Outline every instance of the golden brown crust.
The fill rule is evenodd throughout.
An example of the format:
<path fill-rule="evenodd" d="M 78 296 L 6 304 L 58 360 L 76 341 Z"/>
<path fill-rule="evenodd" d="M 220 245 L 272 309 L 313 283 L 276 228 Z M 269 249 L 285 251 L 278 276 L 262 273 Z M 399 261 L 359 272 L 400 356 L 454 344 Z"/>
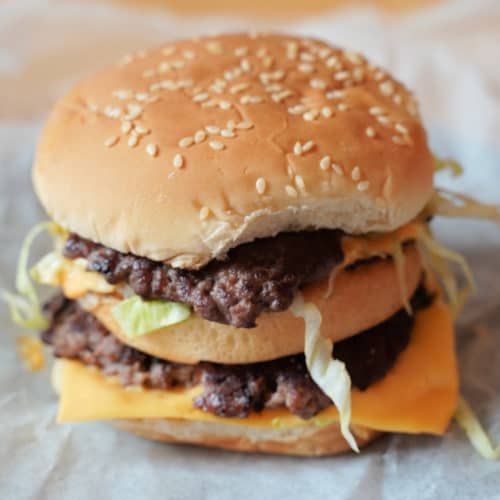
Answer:
<path fill-rule="evenodd" d="M 238 329 L 227 325 L 211 322 L 195 316 L 183 322 L 134 339 L 127 338 L 110 312 L 116 302 L 114 298 L 93 296 L 92 300 L 85 299 L 80 302 L 93 313 L 110 331 L 124 342 L 142 351 L 158 357 L 184 363 L 196 363 L 203 360 L 227 364 L 249 363 L 263 361 L 303 352 L 304 332 L 303 320 L 293 316 L 290 310 L 279 313 L 267 313 L 260 316 L 255 329 Z M 305 300 L 314 302 L 322 314 L 322 335 L 336 341 L 349 337 L 385 320 L 402 307 L 402 295 L 394 263 L 390 258 L 366 263 L 352 270 L 343 270 L 336 276 L 333 293 L 327 298 L 328 280 L 308 286 L 303 292 Z M 418 251 L 414 246 L 405 248 L 407 296 L 411 297 L 420 280 L 422 269 Z"/>
<path fill-rule="evenodd" d="M 230 35 L 184 41 L 136 56 L 101 73 L 77 86 L 57 104 L 41 137 L 34 169 L 34 186 L 44 206 L 56 222 L 82 236 L 122 251 L 166 261 L 178 267 L 199 267 L 245 241 L 283 231 L 323 227 L 340 228 L 348 232 L 390 231 L 412 219 L 426 202 L 432 190 L 432 158 L 411 94 L 399 83 L 361 57 L 332 48 L 322 42 L 279 35 Z M 205 127 L 218 126 L 224 131 L 209 135 Z M 195 139 L 197 144 L 181 147 Z"/>
<path fill-rule="evenodd" d="M 135 420 L 115 420 L 112 424 L 121 429 L 152 440 L 174 443 L 185 443 L 226 449 L 243 452 L 304 456 L 317 456 L 334 455 L 350 450 L 349 445 L 342 436 L 340 432 L 339 424 L 335 423 L 322 427 L 312 425 L 289 429 L 281 429 L 273 428 L 265 429 L 210 422 L 200 422 L 181 420 L 153 419 L 139 419 Z M 352 426 L 352 431 L 360 448 L 368 444 L 382 433 L 360 426 Z"/>

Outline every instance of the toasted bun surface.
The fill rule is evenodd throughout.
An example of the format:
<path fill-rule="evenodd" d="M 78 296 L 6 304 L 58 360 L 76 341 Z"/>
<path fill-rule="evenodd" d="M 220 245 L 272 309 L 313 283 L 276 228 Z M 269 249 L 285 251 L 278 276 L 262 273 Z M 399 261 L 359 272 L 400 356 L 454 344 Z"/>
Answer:
<path fill-rule="evenodd" d="M 202 360 L 226 364 L 250 363 L 270 360 L 302 352 L 304 348 L 304 324 L 302 319 L 294 317 L 289 310 L 264 314 L 259 317 L 256 329 L 241 329 L 205 320 L 195 315 L 183 322 L 134 339 L 127 337 L 113 317 L 111 309 L 118 299 L 103 297 L 96 300 L 82 301 L 82 305 L 88 309 L 116 336 L 125 343 L 154 356 L 182 363 L 196 363 Z M 364 264 L 352 270 L 343 270 L 336 276 L 333 293 L 327 298 L 328 280 L 313 284 L 303 290 L 305 300 L 314 302 L 322 314 L 322 335 L 331 339 L 335 342 L 356 334 L 387 319 L 404 305 L 394 261 L 385 259 Z M 406 247 L 405 254 L 407 297 L 411 297 L 419 282 L 422 271 L 418 250 L 414 247 Z"/>
<path fill-rule="evenodd" d="M 272 428 L 266 429 L 231 425 L 212 422 L 202 422 L 179 420 L 157 419 L 135 419 L 133 420 L 117 420 L 113 422 L 116 427 L 149 439 L 177 443 L 186 443 L 246 452 L 254 452 L 303 456 L 318 456 L 333 455 L 350 450 L 348 444 L 341 434 L 339 424 L 335 423 L 322 427 L 312 426 L 304 426 L 291 429 L 282 429 Z M 351 429 L 359 447 L 365 446 L 382 433 L 360 426 L 352 426 Z"/>
<path fill-rule="evenodd" d="M 283 231 L 317 228 L 339 228 L 351 233 L 393 230 L 416 216 L 431 195 L 433 162 L 412 95 L 399 83 L 357 54 L 347 53 L 316 40 L 277 35 L 228 35 L 219 37 L 188 40 L 129 57 L 73 89 L 56 106 L 41 137 L 34 167 L 34 184 L 41 201 L 54 220 L 71 231 L 118 250 L 168 262 L 175 267 L 197 268 L 241 243 Z"/>

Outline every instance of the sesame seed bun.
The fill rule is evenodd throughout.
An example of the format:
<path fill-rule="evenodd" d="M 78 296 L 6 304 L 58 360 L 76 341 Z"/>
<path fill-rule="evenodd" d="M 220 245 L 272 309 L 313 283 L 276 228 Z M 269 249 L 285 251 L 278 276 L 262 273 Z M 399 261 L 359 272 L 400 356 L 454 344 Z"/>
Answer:
<path fill-rule="evenodd" d="M 75 87 L 56 106 L 41 137 L 34 167 L 34 185 L 43 205 L 56 222 L 82 236 L 118 250 L 168 262 L 175 267 L 198 268 L 214 258 L 222 258 L 229 249 L 244 242 L 285 231 L 318 228 L 339 228 L 349 233 L 392 230 L 411 220 L 422 208 L 431 194 L 433 163 L 414 100 L 404 86 L 359 55 L 343 51 L 316 40 L 277 35 L 230 35 L 184 41 L 126 57 L 115 65 Z"/>
<path fill-rule="evenodd" d="M 181 363 L 196 363 L 200 361 L 208 361 L 225 364 L 240 364 L 266 361 L 302 352 L 304 348 L 304 327 L 302 319 L 294 317 L 290 310 L 262 314 L 257 321 L 257 327 L 250 330 L 237 328 L 209 321 L 194 315 L 184 322 L 132 339 L 123 332 L 110 310 L 119 301 L 112 297 L 92 296 L 92 300 L 85 298 L 79 302 L 100 320 L 121 341 L 153 356 Z M 389 259 L 371 261 L 351 270 L 340 271 L 336 277 L 333 293 L 328 297 L 328 279 L 311 285 L 303 290 L 305 300 L 313 302 L 322 314 L 322 335 L 336 342 L 365 330 L 387 319 L 403 307 L 403 297 L 394 262 Z M 405 248 L 406 285 L 406 298 L 411 298 L 423 274 L 418 251 L 414 246 Z"/>
<path fill-rule="evenodd" d="M 214 422 L 202 422 L 171 419 L 139 419 L 129 420 L 125 419 L 112 421 L 115 426 L 121 429 L 152 440 L 177 443 L 186 443 L 228 449 L 233 451 L 266 453 L 301 456 L 317 456 L 334 455 L 350 450 L 349 445 L 340 432 L 340 427 L 338 423 L 331 424 L 321 427 L 312 424 L 290 429 L 268 428 L 255 428 L 250 426 L 236 425 Z M 366 446 L 382 433 L 362 426 L 350 426 L 359 447 Z"/>

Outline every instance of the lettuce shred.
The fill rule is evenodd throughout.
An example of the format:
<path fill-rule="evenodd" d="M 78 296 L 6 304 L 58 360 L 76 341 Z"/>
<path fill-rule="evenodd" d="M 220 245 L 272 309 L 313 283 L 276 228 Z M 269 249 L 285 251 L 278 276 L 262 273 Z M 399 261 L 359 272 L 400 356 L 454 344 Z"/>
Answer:
<path fill-rule="evenodd" d="M 332 357 L 333 343 L 328 339 L 321 337 L 320 330 L 322 317 L 320 312 L 313 303 L 305 303 L 301 294 L 298 292 L 291 308 L 292 313 L 297 317 L 303 318 L 305 323 L 305 334 L 304 351 L 307 368 L 313 380 L 333 402 L 339 413 L 341 433 L 354 451 L 359 452 L 356 441 L 349 428 L 351 417 L 351 380 L 344 363 Z"/>
<path fill-rule="evenodd" d="M 476 290 L 475 281 L 470 268 L 466 260 L 462 255 L 447 248 L 435 240 L 426 229 L 422 229 L 418 238 L 421 245 L 430 259 L 430 263 L 433 269 L 439 276 L 447 295 L 454 316 L 457 317 L 461 310 L 468 296 Z M 457 284 L 456 278 L 449 265 L 450 262 L 457 264 L 461 269 L 467 283 L 466 286 L 460 289 Z"/>
<path fill-rule="evenodd" d="M 464 171 L 460 163 L 455 160 L 448 158 L 439 158 L 434 155 L 434 170 L 437 172 L 442 171 L 449 170 L 454 177 L 457 177 L 462 175 Z"/>
<path fill-rule="evenodd" d="M 186 305 L 181 303 L 158 300 L 145 301 L 136 295 L 131 296 L 131 297 L 121 301 L 112 309 L 112 313 L 127 337 L 132 338 L 136 338 L 154 331 L 186 320 L 191 315 L 191 309 Z"/>
<path fill-rule="evenodd" d="M 466 195 L 448 190 L 444 189 L 435 189 L 434 193 L 426 208 L 427 212 L 433 215 L 438 215 L 450 217 L 455 217 L 474 218 L 490 220 L 500 223 L 500 205 L 482 203 Z"/>
<path fill-rule="evenodd" d="M 62 230 L 58 225 L 53 222 L 48 221 L 37 224 L 29 231 L 22 245 L 17 266 L 16 279 L 16 288 L 18 293 L 13 293 L 6 290 L 0 290 L 0 298 L 5 301 L 9 309 L 12 320 L 17 324 L 25 328 L 39 330 L 46 328 L 48 326 L 46 318 L 43 316 L 38 295 L 30 276 L 29 267 L 29 254 L 31 246 L 38 235 L 45 231 L 53 233 L 58 233 Z"/>
<path fill-rule="evenodd" d="M 464 398 L 460 397 L 455 415 L 455 419 L 465 432 L 472 445 L 480 455 L 489 460 L 500 460 L 500 445 L 494 446 L 470 406 Z"/>

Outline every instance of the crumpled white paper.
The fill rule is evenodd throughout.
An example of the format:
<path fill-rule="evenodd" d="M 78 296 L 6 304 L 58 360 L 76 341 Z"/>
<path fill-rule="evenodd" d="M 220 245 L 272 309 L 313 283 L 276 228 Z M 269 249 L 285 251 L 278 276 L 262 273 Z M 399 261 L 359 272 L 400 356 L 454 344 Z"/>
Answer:
<path fill-rule="evenodd" d="M 434 151 L 457 158 L 466 168 L 466 175 L 455 181 L 445 173 L 437 179 L 440 185 L 465 191 L 490 202 L 500 203 L 500 2 L 493 0 L 451 2 L 404 17 L 391 18 L 371 9 L 342 11 L 290 23 L 267 22 L 225 17 L 183 18 L 163 12 L 144 12 L 88 2 L 51 2 L 44 0 L 3 1 L 0 13 L 0 286 L 13 286 L 15 261 L 23 235 L 33 223 L 46 218 L 32 194 L 29 171 L 37 136 L 50 106 L 72 83 L 128 51 L 195 34 L 258 28 L 273 28 L 318 36 L 363 52 L 374 61 L 386 67 L 416 91 Z M 0 308 L 0 499 L 82 499 L 195 498 L 218 499 L 277 498 L 396 499 L 500 499 L 500 463 L 488 462 L 477 456 L 455 424 L 444 438 L 401 435 L 383 438 L 357 456 L 349 454 L 329 459 L 302 459 L 238 454 L 197 448 L 155 444 L 118 432 L 102 423 L 57 426 L 54 422 L 57 399 L 50 388 L 47 369 L 41 376 L 25 372 L 16 357 L 13 338 L 20 331 L 9 323 L 5 308 Z M 489 223 L 438 220 L 435 227 L 440 238 L 469 257 L 481 292 L 470 301 L 460 323 L 458 345 L 463 391 L 493 436 L 500 440 L 500 228 Z"/>

